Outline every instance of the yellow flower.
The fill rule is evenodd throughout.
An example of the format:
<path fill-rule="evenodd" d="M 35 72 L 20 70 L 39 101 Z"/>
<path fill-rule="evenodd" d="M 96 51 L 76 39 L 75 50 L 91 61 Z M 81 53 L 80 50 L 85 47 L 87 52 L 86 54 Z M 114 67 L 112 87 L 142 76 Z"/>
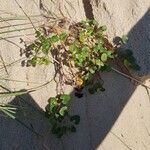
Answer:
<path fill-rule="evenodd" d="M 83 81 L 82 78 L 78 77 L 75 77 L 75 84 L 78 86 L 82 86 L 83 85 Z"/>

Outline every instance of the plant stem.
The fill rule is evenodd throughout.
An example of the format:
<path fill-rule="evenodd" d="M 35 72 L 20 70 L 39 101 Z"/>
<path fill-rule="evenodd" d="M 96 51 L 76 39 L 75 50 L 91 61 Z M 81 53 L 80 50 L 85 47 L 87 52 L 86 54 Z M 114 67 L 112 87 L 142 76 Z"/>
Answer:
<path fill-rule="evenodd" d="M 7 64 L 6 67 L 10 66 L 23 60 L 27 58 L 25 57 L 22 58 L 10 63 L 11 64 Z M 4 67 L 1 67 L 0 70 L 4 69 Z"/>
<path fill-rule="evenodd" d="M 24 34 L 20 34 L 20 35 L 11 36 L 3 37 L 5 38 L 0 37 L 0 40 L 3 40 L 13 38 L 20 37 L 24 36 Z M 26 36 L 30 36 L 35 34 L 33 33 L 29 33 L 31 34 L 26 34 Z"/>
<path fill-rule="evenodd" d="M 2 78 L 0 76 L 0 80 L 4 80 L 8 81 L 17 82 L 27 83 L 38 84 L 42 84 L 40 83 L 28 81 L 15 80 L 14 79 Z"/>
<path fill-rule="evenodd" d="M 129 145 L 126 144 L 121 138 L 111 131 L 109 132 L 116 137 L 127 149 L 132 150 L 129 146 Z"/>
<path fill-rule="evenodd" d="M 25 30 L 33 29 L 33 27 L 28 27 L 24 28 L 12 30 L 0 32 L 0 34 L 10 33 L 13 32 Z M 13 25 L 12 24 L 12 26 L 13 26 Z"/>
<path fill-rule="evenodd" d="M 12 27 L 25 25 L 30 25 L 32 23 L 20 23 L 18 24 L 9 25 L 1 27 L 0 28 L 1 29 L 8 28 L 14 26 Z M 41 21 L 34 21 L 36 22 L 32 22 L 35 23 L 39 23 Z"/>
<path fill-rule="evenodd" d="M 32 25 L 36 32 L 36 29 L 30 18 L 26 13 L 22 7 L 18 2 L 17 0 L 15 0 L 15 1 L 19 7 L 25 15 L 29 20 L 30 21 Z"/>
<path fill-rule="evenodd" d="M 21 49 L 24 49 L 21 47 L 17 44 L 5 38 L 1 37 L 0 36 L 0 40 L 3 40 L 16 46 Z"/>
<path fill-rule="evenodd" d="M 7 75 L 9 75 L 7 68 L 4 61 L 2 56 L 0 51 L 0 58 L 2 62 L 4 68 Z"/>
<path fill-rule="evenodd" d="M 15 120 L 27 129 L 32 132 L 38 136 L 42 137 L 42 135 L 41 135 L 31 128 L 26 125 L 26 124 L 19 120 L 20 119 L 15 118 Z"/>
<path fill-rule="evenodd" d="M 17 20 L 25 20 L 29 19 L 25 17 L 27 16 L 16 16 L 14 17 L 10 17 L 2 18 L 0 22 L 4 21 Z M 28 17 L 33 18 L 34 18 L 42 16 L 40 15 L 35 15 L 31 16 Z"/>
<path fill-rule="evenodd" d="M 150 89 L 150 87 L 146 85 L 137 79 L 126 74 L 112 67 L 111 68 L 112 70 L 126 77 L 127 78 L 131 79 L 137 82 L 141 85 L 149 89 Z"/>

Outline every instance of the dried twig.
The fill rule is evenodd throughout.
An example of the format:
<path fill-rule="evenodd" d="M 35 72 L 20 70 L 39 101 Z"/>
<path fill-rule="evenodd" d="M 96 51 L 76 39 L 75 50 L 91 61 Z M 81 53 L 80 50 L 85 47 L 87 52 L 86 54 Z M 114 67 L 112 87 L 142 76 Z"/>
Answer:
<path fill-rule="evenodd" d="M 33 27 L 27 27 L 25 28 L 24 28 L 12 30 L 0 32 L 0 34 L 3 34 L 12 32 L 19 31 L 19 32 L 23 30 L 26 30 L 33 29 Z M 26 36 L 25 33 L 24 35 Z M 38 27 L 38 26 L 37 25 L 37 27 Z"/>
<path fill-rule="evenodd" d="M 17 60 L 6 65 L 4 66 L 9 67 L 13 65 L 13 64 L 18 63 L 23 60 L 27 58 L 25 57 L 22 58 Z M 4 67 L 1 67 L 0 70 L 4 69 Z"/>
<path fill-rule="evenodd" d="M 15 0 L 15 1 L 19 7 L 25 15 L 29 20 L 30 21 L 32 25 L 36 32 L 36 28 L 32 22 L 30 18 L 26 13 L 22 7 L 18 2 L 17 0 Z"/>
<path fill-rule="evenodd" d="M 20 24 L 7 25 L 7 26 L 0 27 L 0 29 L 8 28 L 13 26 L 13 27 L 17 26 L 28 25 L 32 23 L 18 23 Z M 42 21 L 37 21 L 33 22 L 34 23 L 38 23 Z M 5 21 L 5 20 L 4 19 L 4 21 Z"/>
<path fill-rule="evenodd" d="M 27 20 L 29 19 L 25 17 L 27 16 L 17 16 L 15 17 L 8 17 L 4 18 L 1 20 L 0 21 L 1 22 L 6 21 L 10 21 L 21 20 L 19 21 L 24 20 L 22 21 Z M 38 17 L 40 17 L 40 15 L 34 15 L 36 16 L 31 16 L 29 17 L 33 19 L 32 20 L 38 21 L 39 20 L 35 18 Z"/>
<path fill-rule="evenodd" d="M 121 138 L 111 131 L 109 132 L 116 137 L 127 149 L 132 150 Z"/>
<path fill-rule="evenodd" d="M 6 78 L 1 78 L 0 76 L 0 80 L 4 80 L 8 81 L 17 82 L 27 83 L 36 84 L 42 84 L 40 83 L 28 81 L 17 80 Z"/>
<path fill-rule="evenodd" d="M 17 44 L 5 38 L 1 37 L 0 36 L 0 40 L 3 40 L 16 46 L 21 49 L 24 49 L 21 47 Z"/>
<path fill-rule="evenodd" d="M 150 89 L 150 87 L 146 85 L 137 79 L 126 74 L 112 67 L 111 68 L 112 70 L 126 77 L 127 78 L 128 78 L 135 81 L 141 85 L 149 89 Z"/>
<path fill-rule="evenodd" d="M 0 58 L 4 67 L 5 71 L 7 74 L 8 76 L 9 74 L 7 68 L 4 61 L 2 56 L 0 51 Z"/>
<path fill-rule="evenodd" d="M 25 35 L 21 34 L 19 35 L 11 36 L 3 37 L 5 38 L 0 37 L 0 40 L 5 40 L 14 38 L 19 37 L 23 37 Z M 26 34 L 26 36 L 31 36 L 35 34 L 36 33 L 32 33 L 30 34 Z"/>

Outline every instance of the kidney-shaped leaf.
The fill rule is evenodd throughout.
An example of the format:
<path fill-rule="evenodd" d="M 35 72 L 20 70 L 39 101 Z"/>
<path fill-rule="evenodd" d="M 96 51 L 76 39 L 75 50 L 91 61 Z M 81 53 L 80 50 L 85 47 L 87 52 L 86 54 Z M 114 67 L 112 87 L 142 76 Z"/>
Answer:
<path fill-rule="evenodd" d="M 66 105 L 70 102 L 71 98 L 70 95 L 69 95 L 64 94 L 60 96 L 60 100 L 61 99 L 63 104 Z"/>

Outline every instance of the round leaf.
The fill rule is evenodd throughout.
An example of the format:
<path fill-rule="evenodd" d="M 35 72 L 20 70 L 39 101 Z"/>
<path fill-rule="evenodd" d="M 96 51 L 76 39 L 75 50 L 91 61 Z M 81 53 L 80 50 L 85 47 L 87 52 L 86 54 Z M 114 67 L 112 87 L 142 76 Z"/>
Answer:
<path fill-rule="evenodd" d="M 78 50 L 78 46 L 74 43 L 73 44 L 69 46 L 69 50 L 72 54 L 76 54 Z"/>
<path fill-rule="evenodd" d="M 66 39 L 67 35 L 68 34 L 64 32 L 59 35 L 59 39 L 62 41 Z"/>
<path fill-rule="evenodd" d="M 100 60 L 98 59 L 97 58 L 95 62 L 97 66 L 104 66 L 104 63 Z"/>
<path fill-rule="evenodd" d="M 58 103 L 57 104 L 57 99 L 53 97 L 52 97 L 48 100 L 49 102 L 49 106 L 50 112 L 52 112 L 54 107 L 56 107 Z"/>
<path fill-rule="evenodd" d="M 69 95 L 63 94 L 65 95 L 61 95 L 60 98 L 61 99 L 63 104 L 66 105 L 70 102 L 71 98 L 70 95 Z"/>
<path fill-rule="evenodd" d="M 125 35 L 123 35 L 122 38 L 122 43 L 125 44 L 128 42 L 128 37 Z"/>
<path fill-rule="evenodd" d="M 89 69 L 89 70 L 91 74 L 94 74 L 95 72 L 96 71 L 92 68 Z"/>
<path fill-rule="evenodd" d="M 50 42 L 53 43 L 58 42 L 59 41 L 59 37 L 56 35 L 52 35 L 54 36 L 50 37 Z"/>
<path fill-rule="evenodd" d="M 62 107 L 59 111 L 59 114 L 62 116 L 64 116 L 66 111 L 67 111 L 68 108 L 66 106 Z"/>
<path fill-rule="evenodd" d="M 101 60 L 104 62 L 107 61 L 107 54 L 105 53 L 104 52 L 101 56 Z"/>

